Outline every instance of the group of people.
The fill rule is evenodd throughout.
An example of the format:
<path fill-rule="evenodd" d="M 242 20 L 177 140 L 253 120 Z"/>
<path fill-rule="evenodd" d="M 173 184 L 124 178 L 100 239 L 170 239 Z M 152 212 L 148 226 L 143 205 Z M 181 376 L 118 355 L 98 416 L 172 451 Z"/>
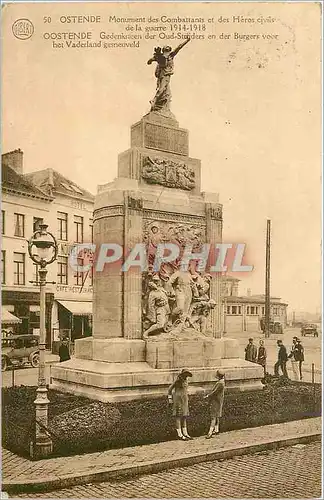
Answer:
<path fill-rule="evenodd" d="M 193 439 L 188 433 L 187 422 L 187 418 L 189 414 L 188 387 L 188 378 L 192 377 L 192 373 L 187 369 L 183 369 L 169 388 L 168 393 L 168 400 L 173 408 L 173 416 L 175 417 L 177 438 L 184 441 Z M 209 402 L 210 426 L 206 438 L 209 439 L 213 436 L 219 433 L 219 421 L 222 414 L 225 386 L 225 379 L 224 372 L 219 369 L 216 373 L 216 381 L 212 390 L 203 397 Z"/>
<path fill-rule="evenodd" d="M 296 380 L 302 380 L 302 364 L 304 360 L 304 348 L 299 338 L 294 335 L 290 353 L 287 353 L 287 349 L 284 345 L 282 340 L 277 340 L 278 352 L 278 358 L 274 366 L 274 375 L 279 378 L 279 369 L 281 369 L 282 375 L 288 380 L 287 365 L 288 360 L 291 360 L 293 373 Z M 263 366 L 265 376 L 266 374 L 266 366 L 267 354 L 263 339 L 259 341 L 259 348 L 255 345 L 252 338 L 250 338 L 245 349 L 245 360 L 256 363 Z"/>

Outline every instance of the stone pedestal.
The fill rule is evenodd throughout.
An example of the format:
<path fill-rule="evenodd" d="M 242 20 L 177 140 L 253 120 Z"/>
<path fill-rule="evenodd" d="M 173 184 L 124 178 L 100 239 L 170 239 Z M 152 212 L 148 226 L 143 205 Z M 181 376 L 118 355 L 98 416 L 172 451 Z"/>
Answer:
<path fill-rule="evenodd" d="M 183 338 L 171 339 L 164 335 L 143 341 L 143 275 L 139 267 L 133 267 L 127 272 L 121 272 L 122 258 L 120 263 L 108 265 L 102 271 L 94 273 L 93 337 L 76 341 L 74 359 L 51 367 L 52 386 L 64 391 L 77 393 L 104 401 L 117 401 L 155 396 L 166 393 L 168 386 L 182 367 L 190 367 L 193 373 L 192 390 L 200 391 L 214 379 L 216 368 L 224 368 L 228 387 L 242 390 L 260 388 L 264 370 L 259 366 L 240 359 L 238 345 L 234 340 L 221 338 L 222 309 L 219 276 L 213 275 L 210 284 L 210 297 L 217 304 L 208 319 L 208 326 L 205 335 L 200 335 L 194 330 Z M 94 243 L 98 246 L 104 243 L 116 243 L 122 246 L 127 254 L 137 243 L 150 243 L 154 226 L 163 241 L 181 236 L 181 241 L 195 241 L 214 244 L 222 242 L 222 206 L 219 202 L 218 194 L 201 193 L 201 160 L 189 157 L 188 130 L 180 128 L 176 119 L 155 113 L 149 113 L 131 127 L 131 148 L 118 156 L 118 177 L 114 182 L 99 187 L 94 209 Z"/>

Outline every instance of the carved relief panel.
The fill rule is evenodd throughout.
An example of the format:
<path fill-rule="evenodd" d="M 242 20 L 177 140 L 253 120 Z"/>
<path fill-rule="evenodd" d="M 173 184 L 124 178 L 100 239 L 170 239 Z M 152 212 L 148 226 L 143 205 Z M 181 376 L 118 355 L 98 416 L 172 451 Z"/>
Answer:
<path fill-rule="evenodd" d="M 142 167 L 141 176 L 148 184 L 157 184 L 172 188 L 176 188 L 189 191 L 195 188 L 196 183 L 195 180 L 195 174 L 194 170 L 183 162 L 176 162 L 169 159 L 162 159 L 164 158 L 145 156 L 142 161 Z"/>

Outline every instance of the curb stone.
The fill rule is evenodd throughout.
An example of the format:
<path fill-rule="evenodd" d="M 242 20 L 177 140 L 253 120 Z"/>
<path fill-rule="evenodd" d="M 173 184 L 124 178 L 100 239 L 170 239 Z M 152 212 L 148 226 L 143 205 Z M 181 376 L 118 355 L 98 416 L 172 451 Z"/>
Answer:
<path fill-rule="evenodd" d="M 268 450 L 275 450 L 283 447 L 292 446 L 296 444 L 304 444 L 321 440 L 321 434 L 318 432 L 301 435 L 290 436 L 289 438 L 281 438 L 268 441 L 262 440 L 253 444 L 238 445 L 237 447 L 226 447 L 218 451 L 212 451 L 208 452 L 179 455 L 176 459 L 172 458 L 162 459 L 154 461 L 143 462 L 139 465 L 135 465 L 128 467 L 119 466 L 102 468 L 90 473 L 76 473 L 58 476 L 54 475 L 48 479 L 40 478 L 39 480 L 35 480 L 9 481 L 3 480 L 2 485 L 2 489 L 9 494 L 25 492 L 46 492 L 89 483 L 120 480 L 140 475 L 160 472 L 175 468 L 188 466 L 204 462 L 230 459 L 236 456 L 255 453 Z"/>

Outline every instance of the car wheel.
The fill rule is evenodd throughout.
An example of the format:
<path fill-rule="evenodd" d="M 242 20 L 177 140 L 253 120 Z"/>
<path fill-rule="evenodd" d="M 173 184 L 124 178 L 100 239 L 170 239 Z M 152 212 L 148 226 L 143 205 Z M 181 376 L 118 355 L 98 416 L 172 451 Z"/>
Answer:
<path fill-rule="evenodd" d="M 6 357 L 4 356 L 2 356 L 1 359 L 1 369 L 2 371 L 6 371 L 6 370 L 8 366 L 8 362 Z"/>
<path fill-rule="evenodd" d="M 31 363 L 32 367 L 37 368 L 39 365 L 39 353 L 35 353 L 31 358 Z"/>

